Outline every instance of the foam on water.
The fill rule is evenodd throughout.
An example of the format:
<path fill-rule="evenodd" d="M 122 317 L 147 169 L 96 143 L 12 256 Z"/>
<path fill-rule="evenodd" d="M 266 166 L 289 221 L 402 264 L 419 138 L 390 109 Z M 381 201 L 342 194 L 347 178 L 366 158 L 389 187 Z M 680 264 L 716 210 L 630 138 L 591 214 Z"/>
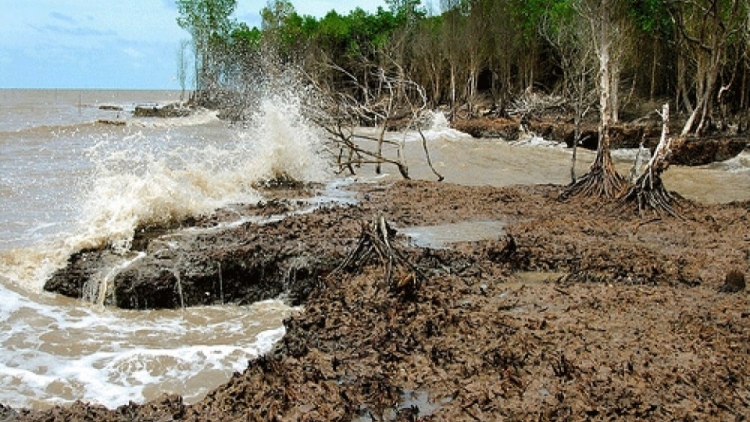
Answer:
<path fill-rule="evenodd" d="M 211 124 L 221 122 L 218 116 L 218 112 L 210 110 L 200 110 L 186 117 L 180 117 L 160 118 L 156 117 L 150 118 L 135 118 L 123 121 L 131 126 L 138 127 L 160 127 L 164 128 L 175 127 L 185 127 Z"/>
<path fill-rule="evenodd" d="M 285 93 L 278 94 L 274 93 L 263 99 L 257 112 L 252 115 L 252 129 L 240 133 L 240 139 L 245 143 L 254 145 L 251 158 L 243 169 L 253 181 L 269 180 L 281 178 L 286 178 L 299 181 L 322 182 L 331 177 L 330 164 L 324 159 L 323 151 L 325 135 L 304 117 L 299 97 Z"/>
<path fill-rule="evenodd" d="M 288 94 L 267 95 L 245 130 L 228 129 L 209 112 L 182 119 L 133 119 L 123 126 L 98 125 L 73 122 L 72 126 L 38 127 L 5 134 L 0 146 L 14 149 L 17 160 L 0 163 L 0 194 L 17 205 L 3 208 L 2 227 L 13 225 L 16 235 L 0 238 L 0 397 L 0 403 L 18 407 L 47 407 L 53 404 L 84 400 L 115 407 L 131 401 L 146 402 L 168 391 L 182 395 L 189 404 L 246 367 L 247 361 L 267 351 L 284 333 L 282 319 L 294 311 L 279 301 L 261 302 L 248 307 L 207 307 L 173 311 L 123 311 L 39 292 L 46 279 L 77 249 L 108 246 L 123 253 L 121 264 L 101 271 L 98 289 L 104 289 L 112 275 L 144 254 L 126 253 L 138 227 L 166 224 L 237 203 L 250 204 L 262 199 L 255 186 L 265 180 L 279 178 L 321 182 L 329 178 L 328 164 L 321 156 L 323 136 L 304 119 L 298 97 Z"/>
<path fill-rule="evenodd" d="M 442 139 L 443 140 L 452 140 L 471 139 L 471 136 L 463 132 L 457 130 L 450 127 L 450 123 L 444 113 L 437 111 L 425 111 L 421 119 L 422 134 L 427 141 Z M 421 136 L 416 132 L 411 130 L 404 133 L 404 140 L 408 142 L 411 141 L 422 141 Z"/>
<path fill-rule="evenodd" d="M 73 247 L 79 249 L 109 245 L 120 251 L 128 250 L 136 229 L 143 226 L 164 224 L 191 216 L 201 215 L 232 203 L 254 203 L 261 199 L 253 185 L 265 180 L 285 178 L 301 181 L 324 181 L 330 176 L 328 165 L 321 155 L 323 137 L 302 116 L 297 98 L 273 95 L 263 101 L 259 110 L 253 117 L 248 129 L 231 133 L 232 141 L 224 145 L 199 143 L 195 145 L 175 144 L 168 138 L 153 140 L 138 132 L 120 139 L 106 139 L 90 150 L 89 154 L 97 169 L 93 184 L 83 200 L 82 215 L 78 234 L 70 239 Z"/>
<path fill-rule="evenodd" d="M 244 370 L 248 360 L 268 351 L 285 332 L 280 319 L 294 310 L 277 301 L 260 302 L 248 307 L 224 307 L 198 308 L 182 311 L 155 311 L 143 312 L 111 310 L 96 307 L 66 306 L 65 300 L 44 296 L 30 298 L 0 286 L 0 292 L 5 304 L 0 310 L 0 403 L 18 407 L 31 405 L 40 407 L 83 400 L 114 407 L 133 401 L 144 402 L 166 392 L 182 394 L 188 403 L 198 400 L 206 393 L 228 379 L 232 372 Z"/>
<path fill-rule="evenodd" d="M 217 119 L 215 112 L 201 111 L 187 118 L 164 119 L 153 118 L 133 119 L 125 126 L 80 124 L 73 120 L 72 126 L 46 128 L 46 120 L 28 130 L 0 135 L 0 147 L 18 157 L 6 165 L 0 157 L 0 187 L 4 201 L 0 206 L 4 218 L 0 219 L 0 274 L 17 284 L 38 292 L 51 272 L 63 265 L 70 254 L 82 249 L 108 246 L 123 253 L 127 251 L 138 228 L 165 224 L 208 213 L 218 208 L 237 203 L 252 204 L 262 199 L 254 186 L 265 180 L 280 178 L 309 182 L 323 182 L 331 175 L 329 164 L 322 156 L 324 135 L 303 116 L 303 91 L 288 83 L 281 87 L 258 87 L 260 99 L 245 129 L 231 129 Z M 51 187 L 60 183 L 60 190 Z"/>
<path fill-rule="evenodd" d="M 536 135 L 521 135 L 516 141 L 510 141 L 509 144 L 516 146 L 535 147 L 559 148 L 564 149 L 568 146 L 563 142 L 548 140 Z"/>
<path fill-rule="evenodd" d="M 746 149 L 739 154 L 731 159 L 720 162 L 716 162 L 709 165 L 706 167 L 713 169 L 726 171 L 732 173 L 738 173 L 745 174 L 750 173 L 750 150 Z"/>

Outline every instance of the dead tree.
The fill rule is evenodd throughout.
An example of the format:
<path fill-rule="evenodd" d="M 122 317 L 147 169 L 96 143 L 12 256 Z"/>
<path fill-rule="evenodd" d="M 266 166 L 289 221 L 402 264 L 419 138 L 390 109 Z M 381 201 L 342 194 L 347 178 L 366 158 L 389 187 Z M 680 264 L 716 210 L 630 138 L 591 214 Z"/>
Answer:
<path fill-rule="evenodd" d="M 747 1 L 735 0 L 721 1 L 717 0 L 695 1 L 681 1 L 672 2 L 670 10 L 680 44 L 678 50 L 681 60 L 691 63 L 694 68 L 693 87 L 685 87 L 680 90 L 685 98 L 685 103 L 690 114 L 682 129 L 681 136 L 692 134 L 700 135 L 710 126 L 714 106 L 722 91 L 730 88 L 732 76 L 728 85 L 722 86 L 723 73 L 733 44 L 747 27 L 747 17 L 743 11 L 747 6 Z M 689 100 L 690 91 L 694 91 L 695 107 Z M 677 83 L 684 87 L 685 78 L 681 75 Z"/>
<path fill-rule="evenodd" d="M 612 96 L 617 82 L 613 79 L 613 70 L 617 68 L 611 57 L 614 41 L 615 25 L 611 22 L 610 9 L 616 1 L 610 0 L 593 0 L 590 5 L 580 5 L 579 13 L 589 22 L 591 28 L 592 40 L 599 63 L 599 108 L 600 114 L 599 139 L 596 157 L 586 174 L 568 186 L 561 196 L 563 200 L 576 196 L 581 196 L 603 198 L 615 198 L 620 194 L 625 185 L 625 179 L 616 172 L 610 153 L 610 127 L 616 113 L 617 105 L 613 103 Z"/>
<path fill-rule="evenodd" d="M 574 116 L 574 135 L 573 139 L 570 174 L 572 183 L 576 183 L 576 166 L 578 147 L 581 141 L 581 128 L 583 120 L 596 101 L 596 91 L 593 86 L 595 66 L 593 46 L 588 42 L 590 27 L 582 20 L 574 16 L 569 19 L 562 21 L 553 21 L 548 17 L 544 17 L 540 26 L 540 33 L 557 52 L 558 64 L 563 73 L 563 77 L 560 86 L 562 97 L 570 99 L 567 106 L 572 109 Z"/>
<path fill-rule="evenodd" d="M 669 135 L 669 104 L 664 104 L 661 114 L 662 120 L 662 131 L 659 143 L 645 170 L 630 188 L 621 195 L 618 201 L 621 205 L 635 204 L 640 215 L 647 210 L 652 210 L 658 214 L 664 212 L 675 217 L 680 217 L 673 206 L 675 199 L 671 193 L 666 190 L 661 179 L 661 175 L 669 166 L 668 160 L 673 140 Z"/>
<path fill-rule="evenodd" d="M 322 107 L 323 112 L 314 117 L 314 121 L 329 134 L 329 149 L 334 156 L 340 172 L 347 172 L 352 175 L 357 174 L 355 169 L 367 164 L 375 165 L 375 173 L 380 173 L 382 164 L 390 164 L 396 166 L 402 177 L 409 180 L 409 170 L 403 153 L 404 143 L 389 136 L 389 127 L 398 120 L 403 128 L 415 130 L 420 134 L 428 165 L 440 181 L 444 179 L 434 168 L 430 158 L 426 140 L 418 123 L 428 104 L 426 92 L 422 86 L 405 76 L 405 72 L 394 62 L 395 72 L 389 72 L 381 66 L 371 66 L 367 81 L 362 81 L 352 73 L 333 63 L 328 63 L 329 67 L 346 81 L 346 86 L 323 86 L 312 78 L 308 78 L 316 93 L 315 98 Z M 375 135 L 365 134 L 361 127 L 376 127 Z M 389 146 L 396 150 L 395 157 L 386 154 L 383 148 Z"/>
<path fill-rule="evenodd" d="M 365 265 L 371 265 L 374 261 L 384 267 L 384 282 L 391 292 L 403 294 L 405 298 L 414 298 L 414 297 L 422 282 L 426 277 L 421 270 L 411 263 L 392 242 L 396 231 L 390 227 L 383 216 L 378 216 L 369 223 L 362 223 L 361 232 L 356 248 L 350 252 L 342 263 L 328 276 L 329 280 L 345 271 L 350 272 L 360 272 Z"/>

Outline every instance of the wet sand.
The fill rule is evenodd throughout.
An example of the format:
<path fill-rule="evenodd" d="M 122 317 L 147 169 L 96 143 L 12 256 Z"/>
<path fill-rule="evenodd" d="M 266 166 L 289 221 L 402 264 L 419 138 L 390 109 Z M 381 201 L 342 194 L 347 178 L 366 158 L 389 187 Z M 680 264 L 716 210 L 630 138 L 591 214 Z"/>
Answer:
<path fill-rule="evenodd" d="M 685 200 L 680 203 L 681 219 L 651 215 L 638 216 L 633 209 L 602 202 L 557 200 L 561 186 L 471 187 L 431 182 L 398 182 L 355 185 L 358 205 L 330 206 L 253 229 L 246 239 L 231 238 L 246 248 L 286 245 L 290 254 L 308 244 L 332 246 L 317 249 L 326 262 L 340 262 L 358 246 L 363 225 L 382 215 L 398 233 L 391 243 L 409 265 L 395 263 L 392 283 L 385 281 L 386 264 L 375 253 L 365 262 L 337 270 L 319 269 L 306 293 L 304 310 L 284 321 L 287 333 L 271 353 L 255 361 L 200 402 L 189 406 L 173 395 L 144 405 L 126 404 L 114 410 L 83 403 L 41 411 L 0 408 L 0 420 L 253 420 L 341 420 L 744 420 L 750 412 L 750 298 L 746 289 L 733 293 L 720 291 L 730 270 L 750 275 L 749 201 L 722 205 L 701 205 Z M 404 234 L 435 226 L 442 228 L 437 243 Z"/>

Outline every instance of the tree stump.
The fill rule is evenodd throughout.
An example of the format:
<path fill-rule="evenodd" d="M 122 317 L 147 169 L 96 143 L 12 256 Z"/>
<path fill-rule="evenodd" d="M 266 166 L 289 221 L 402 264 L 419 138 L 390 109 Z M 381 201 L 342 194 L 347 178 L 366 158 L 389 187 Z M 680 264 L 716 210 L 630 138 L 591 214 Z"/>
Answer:
<path fill-rule="evenodd" d="M 673 140 L 669 135 L 669 105 L 665 104 L 662 109 L 662 131 L 659 143 L 645 170 L 630 188 L 621 195 L 618 202 L 624 205 L 635 204 L 639 215 L 648 210 L 652 210 L 658 214 L 666 213 L 674 217 L 682 218 L 672 205 L 676 203 L 676 198 L 666 190 L 661 179 L 661 175 L 669 166 L 668 158 L 671 151 Z"/>
<path fill-rule="evenodd" d="M 369 223 L 362 223 L 361 232 L 357 246 L 333 272 L 327 276 L 329 280 L 335 275 L 343 271 L 354 272 L 360 272 L 364 266 L 371 264 L 374 259 L 384 267 L 384 282 L 391 292 L 402 294 L 406 298 L 414 298 L 421 284 L 422 280 L 426 279 L 425 275 L 400 252 L 393 244 L 392 239 L 397 231 L 390 227 L 383 216 L 378 216 Z"/>

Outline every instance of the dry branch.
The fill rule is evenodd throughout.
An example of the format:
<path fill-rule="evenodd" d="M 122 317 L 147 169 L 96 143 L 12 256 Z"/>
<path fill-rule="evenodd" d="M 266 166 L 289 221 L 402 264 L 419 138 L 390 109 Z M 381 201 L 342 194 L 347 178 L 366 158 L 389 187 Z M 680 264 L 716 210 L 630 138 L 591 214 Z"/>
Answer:
<path fill-rule="evenodd" d="M 388 139 L 388 128 L 391 123 L 405 119 L 404 128 L 417 130 L 420 134 L 428 165 L 440 181 L 444 178 L 435 170 L 430 158 L 426 140 L 417 124 L 426 108 L 428 100 L 424 88 L 406 76 L 406 72 L 394 61 L 390 71 L 381 66 L 363 65 L 370 68 L 366 80 L 361 81 L 353 74 L 333 63 L 327 65 L 346 81 L 342 86 L 335 87 L 323 85 L 312 77 L 307 78 L 317 94 L 316 98 L 323 111 L 312 119 L 328 133 L 330 142 L 328 149 L 335 158 L 339 171 L 355 174 L 355 169 L 364 164 L 374 164 L 376 173 L 380 173 L 382 164 L 390 164 L 396 166 L 403 178 L 409 179 L 408 167 L 404 159 L 403 148 L 403 141 Z M 354 129 L 361 126 L 371 126 L 377 129 L 376 136 L 356 134 Z M 395 146 L 399 150 L 395 157 L 387 156 L 384 150 L 385 145 Z M 375 145 L 365 145 L 371 141 Z"/>

